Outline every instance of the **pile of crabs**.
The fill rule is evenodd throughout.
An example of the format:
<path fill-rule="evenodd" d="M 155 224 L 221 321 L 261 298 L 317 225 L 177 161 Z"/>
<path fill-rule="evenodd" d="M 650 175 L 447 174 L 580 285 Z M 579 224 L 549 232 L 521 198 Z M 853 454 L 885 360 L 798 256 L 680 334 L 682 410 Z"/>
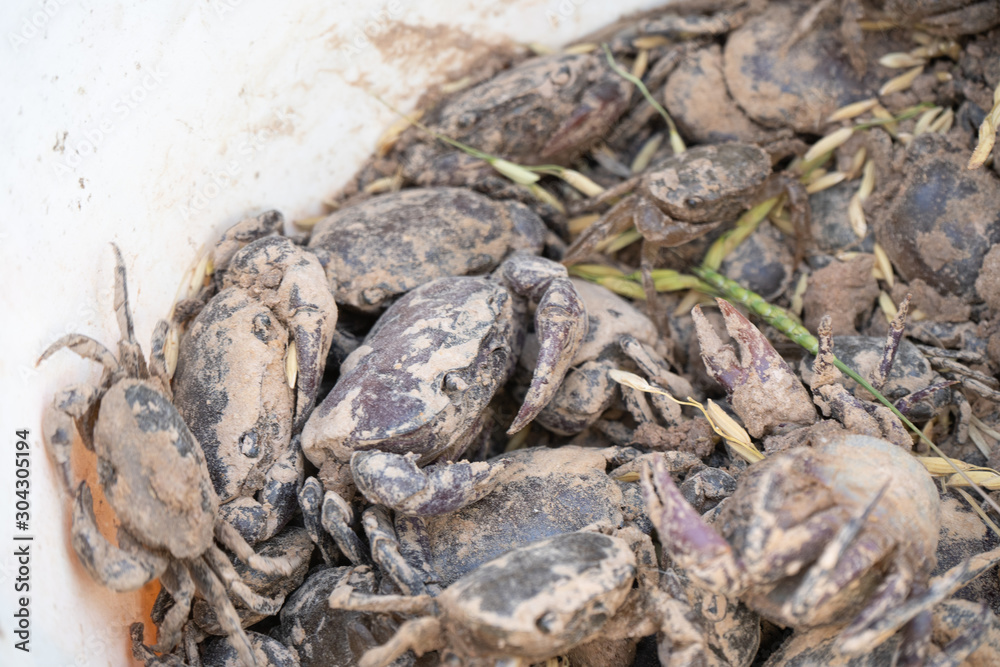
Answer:
<path fill-rule="evenodd" d="M 64 336 L 42 356 L 66 348 L 103 366 L 100 381 L 59 392 L 44 421 L 47 444 L 73 498 L 73 548 L 94 579 L 120 592 L 160 580 L 153 646 L 132 626 L 133 652 L 145 665 L 638 665 L 999 664 L 1000 560 L 988 471 L 1000 462 L 1000 155 L 981 139 L 1000 123 L 1000 6 L 991 1 L 819 2 L 696 2 L 631 18 L 557 54 L 511 47 L 447 90 L 430 92 L 412 122 L 391 132 L 322 219 L 288 224 L 275 210 L 244 220 L 227 230 L 185 279 L 193 285 L 155 331 L 148 360 L 134 337 L 123 258 L 116 247 L 115 310 L 121 332 L 117 353 L 85 335 Z M 74 482 L 70 453 L 77 437 L 96 454 L 101 491 L 120 523 L 114 542 L 97 525 L 90 486 Z M 819 335 L 814 357 L 782 337 L 769 303 Z M 687 273 L 698 264 L 727 277 L 726 302 Z M 839 370 L 839 361 L 859 372 L 900 414 Z M 987 486 L 982 497 L 968 487 L 973 472 Z"/>

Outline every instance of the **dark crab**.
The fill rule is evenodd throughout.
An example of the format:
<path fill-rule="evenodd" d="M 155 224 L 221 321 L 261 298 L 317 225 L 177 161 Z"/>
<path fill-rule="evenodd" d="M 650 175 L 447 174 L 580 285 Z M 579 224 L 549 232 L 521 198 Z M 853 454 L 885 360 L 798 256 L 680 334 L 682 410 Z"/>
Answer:
<path fill-rule="evenodd" d="M 157 651 L 167 651 L 175 646 L 197 590 L 214 608 L 224 631 L 230 636 L 246 666 L 255 664 L 251 646 L 227 592 L 250 608 L 266 614 L 276 614 L 282 600 L 262 598 L 248 588 L 214 540 L 218 539 L 254 569 L 263 572 L 290 572 L 289 563 L 282 558 L 270 559 L 257 556 L 234 528 L 218 517 L 219 504 L 201 448 L 170 400 L 163 345 L 168 326 L 161 320 L 154 332 L 153 353 L 149 367 L 136 340 L 128 303 L 124 262 L 115 245 L 115 306 L 122 337 L 117 358 L 99 342 L 79 334 L 68 334 L 44 351 L 39 363 L 64 347 L 103 366 L 105 370 L 99 385 L 77 385 L 60 391 L 44 420 L 43 432 L 68 488 L 74 488 L 70 461 L 74 432 L 97 456 L 99 478 L 108 502 L 119 520 L 118 547 L 109 542 L 98 530 L 90 487 L 83 480 L 74 492 L 72 542 L 81 563 L 96 581 L 116 591 L 136 590 L 158 577 L 177 603 L 162 623 Z"/>
<path fill-rule="evenodd" d="M 526 297 L 536 301 L 535 328 L 542 342 L 532 384 L 510 431 L 515 433 L 536 416 L 558 387 L 586 332 L 586 310 L 562 266 L 538 257 L 518 253 L 507 259 L 495 273 L 497 280 L 477 277 L 440 278 L 409 292 L 384 313 L 361 346 L 345 360 L 336 386 L 313 412 L 302 434 L 303 453 L 319 468 L 329 502 L 343 503 L 332 497 L 350 497 L 353 484 L 348 468 L 355 452 L 378 450 L 402 455 L 411 454 L 418 465 L 458 458 L 483 429 L 488 402 L 513 371 L 522 344 Z M 319 498 L 302 498 L 304 509 L 319 521 Z M 347 542 L 353 542 L 348 531 L 333 531 Z M 348 522 L 351 510 L 344 503 L 340 512 Z"/>
<path fill-rule="evenodd" d="M 724 143 L 693 148 L 655 163 L 645 174 L 626 181 L 602 194 L 598 202 L 632 193 L 617 203 L 578 237 L 566 252 L 563 263 L 569 265 L 579 262 L 594 252 L 602 240 L 611 235 L 622 233 L 634 225 L 644 238 L 643 267 L 655 262 L 657 248 L 677 246 L 691 241 L 736 218 L 740 212 L 754 204 L 781 193 L 788 194 L 797 229 L 806 230 L 808 223 L 807 197 L 800 184 L 779 175 L 771 179 L 771 159 L 765 151 L 755 145 L 738 143 Z"/>
<path fill-rule="evenodd" d="M 353 461 L 358 487 L 372 503 L 398 507 L 394 523 L 380 506 L 366 510 L 364 522 L 375 560 L 406 593 L 436 593 L 489 560 L 513 548 L 597 523 L 617 527 L 638 523 L 649 529 L 635 483 L 619 482 L 614 478 L 636 468 L 637 451 L 627 448 L 596 449 L 567 446 L 553 449 L 535 448 L 514 451 L 483 462 L 438 463 L 420 470 L 410 458 L 382 452 L 358 453 Z M 672 468 L 681 470 L 699 463 L 692 455 L 671 455 Z"/>
<path fill-rule="evenodd" d="M 603 136 L 629 105 L 632 86 L 609 67 L 602 53 L 543 56 L 529 59 L 486 81 L 442 100 L 424 115 L 422 122 L 433 132 L 519 164 L 564 164 L 581 155 Z M 419 186 L 444 185 L 469 186 L 499 194 L 510 190 L 510 183 L 501 178 L 483 161 L 436 140 L 421 129 L 414 127 L 404 133 L 389 156 L 362 169 L 351 189 L 361 190 L 376 178 L 392 175 L 400 168 L 404 179 Z"/>
<path fill-rule="evenodd" d="M 301 479 L 302 455 L 291 434 L 302 427 L 315 401 L 337 317 L 337 307 L 327 287 L 323 270 L 315 257 L 281 236 L 269 236 L 253 241 L 233 254 L 226 268 L 220 291 L 205 305 L 181 340 L 174 380 L 174 403 L 205 453 L 215 489 L 223 503 L 221 511 L 249 542 L 271 538 L 290 519 L 296 508 L 296 492 Z"/>
<path fill-rule="evenodd" d="M 364 667 L 384 666 L 409 649 L 419 655 L 435 649 L 459 659 L 520 657 L 535 662 L 562 654 L 582 643 L 598 640 L 640 637 L 660 632 L 659 653 L 662 663 L 669 665 L 689 664 L 706 656 L 699 630 L 684 617 L 688 606 L 666 595 L 658 586 L 656 555 L 648 537 L 634 530 L 619 533 L 620 537 L 585 531 L 568 533 L 509 551 L 454 582 L 438 596 L 373 596 L 356 593 L 347 585 L 334 590 L 330 598 L 331 608 L 361 611 L 401 612 L 418 615 L 402 624 L 391 641 L 366 653 L 360 664 Z"/>
<path fill-rule="evenodd" d="M 735 494 L 725 502 L 714 528 L 707 526 L 687 504 L 662 464 L 644 470 L 642 483 L 648 510 L 667 553 L 701 586 L 740 599 L 768 619 L 800 630 L 847 622 L 839 637 L 839 649 L 852 656 L 872 650 L 905 625 L 915 655 L 926 638 L 921 629 L 928 618 L 927 606 L 939 602 L 941 591 L 930 584 L 940 525 L 940 510 L 937 490 L 925 468 L 905 450 L 893 444 L 866 436 L 843 435 L 812 447 L 794 449 L 771 456 L 751 466 L 741 475 Z"/>
<path fill-rule="evenodd" d="M 402 294 L 440 277 L 484 274 L 493 270 L 513 251 L 541 254 L 546 231 L 543 221 L 525 206 L 512 201 L 496 201 L 466 189 L 452 188 L 418 188 L 374 197 L 336 212 L 320 221 L 312 231 L 308 246 L 319 258 L 325 269 L 331 291 L 338 303 L 370 313 L 378 313 Z"/>
<path fill-rule="evenodd" d="M 289 596 L 280 614 L 281 625 L 273 634 L 296 653 L 302 667 L 324 667 L 332 664 L 345 667 L 356 666 L 364 652 L 390 639 L 398 624 L 386 615 L 331 609 L 328 600 L 333 590 L 343 585 L 365 594 L 374 594 L 378 588 L 374 571 L 365 567 L 321 567 L 313 570 L 302 586 Z M 404 656 L 392 664 L 400 667 L 413 664 L 412 656 Z"/>

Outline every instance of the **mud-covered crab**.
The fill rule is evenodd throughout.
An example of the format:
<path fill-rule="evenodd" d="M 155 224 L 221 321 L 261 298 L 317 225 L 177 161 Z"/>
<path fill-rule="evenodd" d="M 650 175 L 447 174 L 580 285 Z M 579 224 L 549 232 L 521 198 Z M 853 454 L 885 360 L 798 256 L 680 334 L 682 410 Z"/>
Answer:
<path fill-rule="evenodd" d="M 928 594 L 930 573 L 934 567 L 940 520 L 938 492 L 927 470 L 905 450 L 889 442 L 865 436 L 845 435 L 814 447 L 795 449 L 773 455 L 747 469 L 739 480 L 735 494 L 724 504 L 714 528 L 707 526 L 685 501 L 663 466 L 656 463 L 643 471 L 642 485 L 650 517 L 655 522 L 665 551 L 701 586 L 741 600 L 770 620 L 799 629 L 847 623 L 839 636 L 839 649 L 852 655 L 872 650 L 908 622 L 914 644 L 927 640 L 918 629 L 927 617 L 919 602 Z"/>
<path fill-rule="evenodd" d="M 68 334 L 54 343 L 40 356 L 39 363 L 64 347 L 105 367 L 99 385 L 76 385 L 59 392 L 43 423 L 45 439 L 69 489 L 74 488 L 70 461 L 74 432 L 96 455 L 99 478 L 108 502 L 120 522 L 117 547 L 102 535 L 95 520 L 91 490 L 86 481 L 81 482 L 74 493 L 72 543 L 81 563 L 96 581 L 116 591 L 134 591 L 158 577 L 177 603 L 164 621 L 156 650 L 170 650 L 177 642 L 196 590 L 215 608 L 219 621 L 247 665 L 254 664 L 251 647 L 227 591 L 249 608 L 269 614 L 276 613 L 282 601 L 256 596 L 238 576 L 227 556 L 215 543 L 216 539 L 234 551 L 245 562 L 259 571 L 290 573 L 289 564 L 282 558 L 268 559 L 257 556 L 234 528 L 218 517 L 219 504 L 201 448 L 170 400 L 163 345 L 168 325 L 161 321 L 154 331 L 153 354 L 148 367 L 136 338 L 128 304 L 124 262 L 115 245 L 115 308 L 121 335 L 117 357 L 99 342 L 81 334 Z"/>
<path fill-rule="evenodd" d="M 344 493 L 352 481 L 344 474 L 354 452 L 376 449 L 397 454 L 412 454 L 420 466 L 438 459 L 457 459 L 482 429 L 485 410 L 495 391 L 512 373 L 523 339 L 522 323 L 526 297 L 538 302 L 534 325 L 542 343 L 531 387 L 510 430 L 515 432 L 533 419 L 557 389 L 587 329 L 586 310 L 564 268 L 551 261 L 517 252 L 500 266 L 493 280 L 477 277 L 451 277 L 431 281 L 405 295 L 383 314 L 361 346 L 344 361 L 338 382 L 308 420 L 302 435 L 303 452 L 319 468 L 326 490 Z"/>
<path fill-rule="evenodd" d="M 627 108 L 631 97 L 632 86 L 610 68 L 601 53 L 563 54 L 531 58 L 488 80 L 442 100 L 424 115 L 422 122 L 433 132 L 520 164 L 566 163 L 582 154 L 607 133 L 610 127 Z M 376 160 L 360 172 L 352 189 L 360 190 L 375 179 L 393 174 L 400 168 L 405 179 L 419 186 L 444 185 L 471 186 L 497 194 L 510 190 L 510 183 L 501 178 L 483 161 L 437 141 L 415 126 L 404 133 L 387 159 Z"/>
<path fill-rule="evenodd" d="M 393 523 L 381 507 L 366 509 L 364 523 L 375 560 L 405 593 L 435 593 L 489 560 L 519 546 L 598 523 L 614 527 L 642 524 L 649 530 L 636 484 L 615 480 L 629 470 L 637 470 L 638 451 L 627 448 L 598 449 L 567 446 L 553 449 L 535 448 L 514 451 L 483 462 L 437 463 L 420 470 L 410 458 L 379 452 L 357 453 L 354 462 L 357 486 L 372 503 L 399 507 Z M 671 468 L 679 471 L 699 463 L 692 455 L 671 454 Z"/>
<path fill-rule="evenodd" d="M 987 667 L 1000 663 L 1000 626 L 992 612 L 983 605 L 961 600 L 949 599 L 934 607 L 930 625 L 926 630 L 931 640 L 926 657 L 926 665 L 961 665 L 965 667 Z M 863 655 L 847 656 L 839 651 L 838 627 L 830 626 L 803 632 L 796 632 L 777 649 L 764 663 L 764 667 L 810 667 L 816 665 L 831 667 L 881 667 L 885 665 L 901 664 L 901 652 L 906 650 L 905 638 L 902 633 L 895 634 L 873 650 Z"/>
<path fill-rule="evenodd" d="M 301 478 L 302 456 L 291 435 L 303 425 L 315 401 L 337 317 L 337 307 L 328 289 L 322 267 L 314 256 L 280 236 L 269 236 L 253 241 L 233 254 L 227 265 L 221 291 L 210 300 L 193 321 L 180 344 L 173 388 L 175 405 L 205 453 L 216 492 L 224 503 L 221 511 L 252 543 L 272 536 L 289 520 L 296 507 L 296 492 Z"/>
<path fill-rule="evenodd" d="M 362 611 L 396 611 L 419 615 L 403 624 L 389 642 L 366 653 L 360 664 L 366 667 L 384 666 L 411 648 L 418 655 L 436 649 L 461 659 L 519 657 L 536 662 L 561 654 L 579 644 L 592 640 L 640 637 L 660 632 L 659 653 L 663 664 L 688 664 L 705 656 L 700 631 L 686 619 L 687 605 L 669 597 L 658 586 L 656 554 L 648 537 L 633 529 L 614 536 L 586 531 L 568 533 L 512 550 L 462 577 L 437 596 L 373 596 L 356 593 L 345 585 L 331 593 L 330 604 L 332 608 Z"/>
<path fill-rule="evenodd" d="M 804 235 L 808 225 L 808 203 L 806 194 L 799 184 L 780 175 L 771 177 L 771 159 L 765 151 L 752 144 L 724 143 L 697 147 L 667 158 L 651 167 L 645 174 L 626 181 L 602 194 L 599 202 L 633 192 L 617 203 L 579 236 L 567 250 L 563 263 L 569 265 L 579 262 L 594 252 L 602 240 L 613 234 L 622 233 L 634 225 L 644 239 L 643 266 L 648 270 L 656 258 L 658 248 L 677 246 L 702 236 L 736 216 L 751 205 L 781 193 L 788 194 L 794 226 Z"/>
<path fill-rule="evenodd" d="M 959 442 L 967 441 L 972 409 L 963 393 L 951 388 L 955 381 L 947 381 L 935 373 L 925 356 L 911 343 L 901 336 L 908 302 L 904 301 L 884 343 L 875 337 L 851 336 L 832 337 L 829 317 L 823 317 L 818 330 L 819 350 L 809 379 L 816 403 L 826 416 L 832 414 L 853 432 L 885 438 L 908 449 L 912 447 L 912 439 L 900 420 L 884 406 L 871 401 L 869 393 L 853 382 L 843 378 L 832 362 L 833 355 L 865 376 L 873 387 L 894 402 L 895 407 L 906 417 L 921 424 L 937 414 L 954 408 L 958 414 L 956 437 Z"/>
<path fill-rule="evenodd" d="M 378 313 L 401 295 L 425 283 L 440 277 L 484 274 L 493 270 L 511 253 L 517 251 L 540 255 L 547 230 L 541 219 L 522 204 L 509 201 L 496 201 L 466 189 L 452 188 L 417 188 L 378 196 L 338 211 L 320 221 L 313 230 L 308 247 L 323 263 L 336 302 L 367 312 Z"/>

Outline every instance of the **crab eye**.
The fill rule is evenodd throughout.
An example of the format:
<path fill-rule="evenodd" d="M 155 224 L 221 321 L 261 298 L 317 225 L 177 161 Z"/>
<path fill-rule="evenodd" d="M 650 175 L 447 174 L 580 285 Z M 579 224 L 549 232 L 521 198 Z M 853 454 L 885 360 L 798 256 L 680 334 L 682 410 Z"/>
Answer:
<path fill-rule="evenodd" d="M 701 206 L 704 202 L 702 198 L 698 197 L 687 197 L 684 202 L 686 207 L 691 208 L 696 208 Z"/>
<path fill-rule="evenodd" d="M 572 76 L 568 66 L 563 66 L 550 74 L 549 77 L 550 81 L 557 86 L 563 86 L 570 82 Z"/>

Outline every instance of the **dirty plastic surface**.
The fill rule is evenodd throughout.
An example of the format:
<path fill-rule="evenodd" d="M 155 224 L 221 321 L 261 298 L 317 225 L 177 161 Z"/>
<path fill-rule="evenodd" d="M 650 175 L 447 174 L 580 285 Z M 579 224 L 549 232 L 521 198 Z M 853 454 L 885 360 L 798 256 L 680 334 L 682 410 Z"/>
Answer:
<path fill-rule="evenodd" d="M 0 444 L 5 459 L 0 469 L 0 665 L 86 666 L 133 665 L 128 646 L 128 624 L 147 617 L 158 583 L 131 595 L 102 589 L 80 568 L 69 542 L 69 504 L 41 441 L 40 420 L 44 403 L 61 387 L 100 378 L 97 366 L 63 351 L 36 369 L 33 363 L 46 347 L 66 332 L 85 333 L 113 348 L 119 337 L 112 306 L 112 240 L 119 244 L 125 256 L 137 337 L 147 355 L 153 324 L 167 313 L 181 278 L 203 244 L 246 215 L 277 207 L 290 219 L 321 213 L 321 201 L 350 177 L 395 115 L 372 98 L 375 93 L 401 109 L 410 109 L 426 86 L 442 81 L 504 38 L 555 46 L 585 34 L 629 12 L 665 4 L 661 1 L 524 0 L 484 3 L 408 0 L 363 3 L 294 3 L 286 7 L 262 0 L 213 0 L 156 6 L 125 0 L 107 6 L 68 0 L 18 0 L 1 5 L 0 86 L 8 95 L 0 111 L 0 143 L 8 151 L 0 166 L 2 217 L 0 247 L 6 283 L 0 293 Z M 31 515 L 28 531 L 14 531 L 14 432 L 30 429 Z M 16 594 L 12 532 L 31 536 L 30 592 Z M 20 595 L 30 596 L 30 654 L 15 649 L 13 615 Z M 95 479 L 92 461 L 78 444 L 74 458 L 77 478 Z"/>

